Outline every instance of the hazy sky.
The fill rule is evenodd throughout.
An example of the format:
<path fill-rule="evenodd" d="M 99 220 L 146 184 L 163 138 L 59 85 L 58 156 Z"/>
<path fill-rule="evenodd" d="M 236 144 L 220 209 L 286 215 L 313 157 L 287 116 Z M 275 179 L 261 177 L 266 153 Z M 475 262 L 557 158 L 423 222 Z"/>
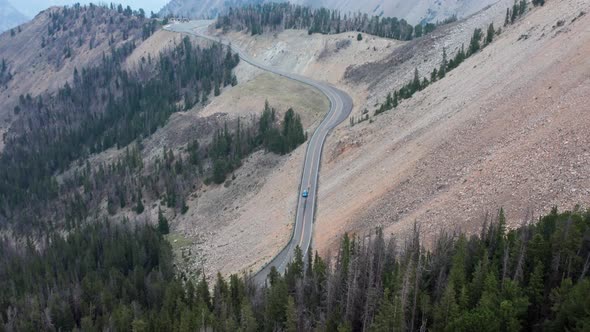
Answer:
<path fill-rule="evenodd" d="M 88 0 L 8 0 L 14 7 L 24 14 L 32 18 L 39 12 L 51 6 L 58 5 L 70 5 L 78 2 L 82 4 L 91 2 L 96 4 L 101 3 L 120 3 L 124 5 L 128 5 L 135 9 L 143 8 L 148 14 L 152 11 L 157 12 L 169 1 L 167 0 L 130 0 L 100 1 L 96 0 L 92 1 Z"/>

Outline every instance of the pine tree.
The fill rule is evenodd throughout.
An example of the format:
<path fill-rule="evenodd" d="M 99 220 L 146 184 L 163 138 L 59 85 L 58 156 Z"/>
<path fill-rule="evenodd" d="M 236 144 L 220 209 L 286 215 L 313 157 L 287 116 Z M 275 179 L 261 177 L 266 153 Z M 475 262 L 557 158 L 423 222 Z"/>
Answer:
<path fill-rule="evenodd" d="M 226 175 L 227 167 L 225 160 L 221 158 L 214 160 L 213 171 L 213 180 L 216 184 L 220 184 L 224 183 L 226 179 Z"/>
<path fill-rule="evenodd" d="M 181 206 L 181 214 L 183 214 L 183 215 L 187 213 L 189 209 L 188 205 L 187 204 L 185 199 L 183 198 L 182 197 Z"/>
<path fill-rule="evenodd" d="M 488 28 L 486 39 L 486 44 L 491 44 L 493 41 L 495 33 L 495 29 L 494 28 L 493 23 L 491 23 Z"/>
<path fill-rule="evenodd" d="M 414 73 L 414 78 L 411 85 L 412 94 L 417 91 L 421 90 L 421 86 L 419 74 L 417 67 L 416 66 Z"/>
<path fill-rule="evenodd" d="M 220 85 L 218 81 L 216 81 L 214 87 L 214 96 L 219 96 L 221 92 L 220 91 Z"/>
<path fill-rule="evenodd" d="M 482 30 L 478 28 L 477 27 L 474 31 L 473 35 L 470 42 L 468 53 L 469 56 L 474 54 L 478 51 L 479 51 L 481 47 L 480 42 L 482 38 Z"/>
<path fill-rule="evenodd" d="M 298 319 L 297 318 L 297 312 L 295 304 L 295 302 L 292 296 L 289 296 L 287 300 L 286 310 L 286 314 L 285 331 L 288 332 L 296 332 L 298 331 L 297 324 Z"/>
<path fill-rule="evenodd" d="M 511 23 L 514 23 L 515 21 L 518 17 L 520 13 L 520 7 L 517 1 L 518 0 L 514 0 L 514 4 L 512 8 L 511 15 Z"/>
<path fill-rule="evenodd" d="M 209 287 L 204 275 L 203 275 L 200 282 L 198 283 L 196 291 L 196 300 L 201 303 L 205 305 L 208 309 L 212 308 L 211 298 L 209 290 Z"/>
<path fill-rule="evenodd" d="M 422 24 L 419 24 L 415 26 L 414 31 L 414 38 L 418 38 L 422 37 L 423 33 L 423 28 Z"/>
<path fill-rule="evenodd" d="M 590 279 L 586 278 L 573 285 L 571 279 L 565 279 L 562 283 L 560 287 L 554 289 L 551 294 L 554 304 L 551 309 L 554 313 L 554 318 L 546 325 L 550 330 L 557 331 L 586 331 L 590 325 L 590 316 L 588 312 L 590 305 Z"/>
<path fill-rule="evenodd" d="M 520 1 L 519 10 L 519 16 L 521 16 L 525 14 L 527 10 L 527 0 L 522 0 Z"/>
<path fill-rule="evenodd" d="M 138 190 L 137 199 L 137 205 L 135 210 L 137 214 L 139 214 L 143 213 L 145 209 L 142 201 L 142 197 L 141 190 Z"/>
<path fill-rule="evenodd" d="M 242 305 L 240 313 L 240 327 L 243 332 L 256 332 L 258 329 L 258 325 L 251 306 L 248 302 L 250 302 L 246 300 L 242 301 Z"/>
<path fill-rule="evenodd" d="M 159 207 L 158 210 L 158 231 L 163 235 L 169 234 L 169 226 L 167 218 L 164 215 L 162 209 L 161 211 L 161 207 Z"/>
<path fill-rule="evenodd" d="M 386 97 L 385 108 L 389 110 L 389 109 L 393 108 L 393 98 L 391 93 L 392 92 L 388 93 Z"/>
<path fill-rule="evenodd" d="M 451 322 L 458 317 L 459 313 L 459 307 L 456 301 L 455 289 L 452 281 L 450 281 L 445 289 L 441 299 L 434 309 L 433 317 L 434 321 L 434 330 L 440 331 L 444 331 Z"/>
<path fill-rule="evenodd" d="M 443 48 L 443 55 L 442 60 L 438 74 L 439 79 L 445 78 L 447 69 L 448 63 L 446 49 L 447 48 Z"/>
<path fill-rule="evenodd" d="M 371 330 L 377 332 L 382 332 L 395 331 L 397 327 L 396 322 L 396 309 L 393 303 L 391 294 L 390 290 L 386 288 L 382 299 L 380 303 L 378 312 L 375 318 L 371 327 Z"/>
<path fill-rule="evenodd" d="M 542 307 L 544 299 L 544 268 L 543 264 L 539 260 L 535 264 L 534 271 L 530 275 L 527 290 L 527 294 L 531 304 L 530 310 L 529 317 L 533 321 L 537 321 L 540 317 L 541 312 L 538 308 Z"/>

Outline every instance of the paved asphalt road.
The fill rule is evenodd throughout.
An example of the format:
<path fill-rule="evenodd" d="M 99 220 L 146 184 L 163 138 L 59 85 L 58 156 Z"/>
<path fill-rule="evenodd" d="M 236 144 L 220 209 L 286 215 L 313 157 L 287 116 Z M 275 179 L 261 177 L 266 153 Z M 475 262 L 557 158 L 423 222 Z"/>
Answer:
<path fill-rule="evenodd" d="M 231 46 L 233 51 L 238 54 L 242 60 L 263 70 L 315 87 L 328 97 L 331 105 L 329 112 L 309 140 L 301 180 L 297 208 L 295 228 L 291 239 L 287 246 L 271 261 L 255 275 L 256 283 L 263 284 L 267 277 L 272 266 L 276 267 L 279 273 L 284 273 L 286 266 L 293 258 L 295 249 L 298 245 L 302 249 L 304 260 L 311 245 L 321 157 L 325 140 L 332 129 L 348 118 L 352 110 L 353 104 L 351 97 L 344 92 L 326 83 L 313 80 L 305 77 L 290 73 L 265 65 L 250 57 L 237 47 L 222 39 L 205 35 L 206 28 L 213 21 L 192 21 L 194 22 L 177 23 L 166 27 L 167 30 L 182 33 L 190 34 L 227 45 Z M 302 198 L 302 192 L 306 189 L 310 190 L 307 198 Z"/>

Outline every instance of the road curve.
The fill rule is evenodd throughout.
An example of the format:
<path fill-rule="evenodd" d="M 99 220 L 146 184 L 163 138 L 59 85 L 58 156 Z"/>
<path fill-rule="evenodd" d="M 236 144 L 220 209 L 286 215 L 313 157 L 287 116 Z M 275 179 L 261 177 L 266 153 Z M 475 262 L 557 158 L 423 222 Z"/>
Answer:
<path fill-rule="evenodd" d="M 318 188 L 319 174 L 321 159 L 324 143 L 331 130 L 349 117 L 354 103 L 349 95 L 327 83 L 319 82 L 297 74 L 289 73 L 261 63 L 249 56 L 239 48 L 224 40 L 206 35 L 204 31 L 211 22 L 196 21 L 169 25 L 164 29 L 175 32 L 190 34 L 229 46 L 244 61 L 263 70 L 309 85 L 321 91 L 330 100 L 330 110 L 308 141 L 298 197 L 295 225 L 291 240 L 282 251 L 261 269 L 255 276 L 256 283 L 263 285 L 273 265 L 276 267 L 279 273 L 284 273 L 287 265 L 294 256 L 295 247 L 300 246 L 304 259 L 311 245 Z M 306 189 L 310 190 L 307 198 L 302 197 L 301 192 Z"/>

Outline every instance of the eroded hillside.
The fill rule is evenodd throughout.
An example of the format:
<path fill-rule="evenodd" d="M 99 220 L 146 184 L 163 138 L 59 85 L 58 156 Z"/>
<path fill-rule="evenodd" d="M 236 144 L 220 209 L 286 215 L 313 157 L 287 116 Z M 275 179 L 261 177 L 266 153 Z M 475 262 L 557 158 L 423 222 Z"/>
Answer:
<path fill-rule="evenodd" d="M 515 24 L 503 28 L 503 32 L 493 43 L 461 65 L 445 78 L 430 86 L 389 113 L 374 118 L 374 123 L 363 123 L 351 129 L 342 127 L 329 142 L 325 157 L 316 231 L 316 244 L 324 248 L 335 242 L 342 231 L 363 230 L 380 225 L 389 233 L 402 237 L 417 221 L 427 239 L 442 231 L 464 230 L 472 232 L 478 229 L 487 214 L 493 215 L 502 206 L 512 218 L 512 228 L 522 221 L 529 221 L 557 206 L 571 208 L 576 204 L 586 204 L 590 198 L 588 171 L 589 159 L 587 125 L 590 120 L 584 100 L 590 91 L 588 52 L 588 3 L 584 1 L 550 1 L 543 7 L 534 9 Z M 382 74 L 395 58 L 395 53 L 390 61 L 366 66 L 365 71 Z M 386 75 L 375 83 L 368 74 L 364 81 L 376 88 L 392 80 Z M 368 100 L 384 99 L 383 94 L 375 93 L 376 97 Z M 466 212 L 458 218 L 455 210 Z"/>
<path fill-rule="evenodd" d="M 314 245 L 324 251 L 332 248 L 345 231 L 363 232 L 377 226 L 383 226 L 387 232 L 402 236 L 418 221 L 427 240 L 441 231 L 478 230 L 487 214 L 493 215 L 503 206 L 512 220 L 511 227 L 549 211 L 555 205 L 570 208 L 589 199 L 587 136 L 584 129 L 588 121 L 584 98 L 589 87 L 587 79 L 590 68 L 586 58 L 588 41 L 588 4 L 583 1 L 550 1 L 543 7 L 529 7 L 525 15 L 504 27 L 506 9 L 513 4 L 507 1 L 497 4 L 464 20 L 439 29 L 431 35 L 408 42 L 391 41 L 367 36 L 360 43 L 352 35 L 308 36 L 306 32 L 290 30 L 276 34 L 251 37 L 241 33 L 229 33 L 230 39 L 256 57 L 274 65 L 335 84 L 350 93 L 355 99 L 355 119 L 369 115 L 371 120 L 352 127 L 344 124 L 330 136 L 324 153 Z M 421 76 L 430 78 L 430 71 L 440 66 L 444 47 L 450 59 L 463 45 L 467 48 L 475 28 L 486 30 L 490 23 L 501 31 L 490 45 L 474 55 L 447 76 L 400 104 L 399 108 L 375 117 L 374 112 L 389 93 L 411 80 L 417 67 Z M 452 212 L 458 208 L 467 212 L 459 218 Z"/>

